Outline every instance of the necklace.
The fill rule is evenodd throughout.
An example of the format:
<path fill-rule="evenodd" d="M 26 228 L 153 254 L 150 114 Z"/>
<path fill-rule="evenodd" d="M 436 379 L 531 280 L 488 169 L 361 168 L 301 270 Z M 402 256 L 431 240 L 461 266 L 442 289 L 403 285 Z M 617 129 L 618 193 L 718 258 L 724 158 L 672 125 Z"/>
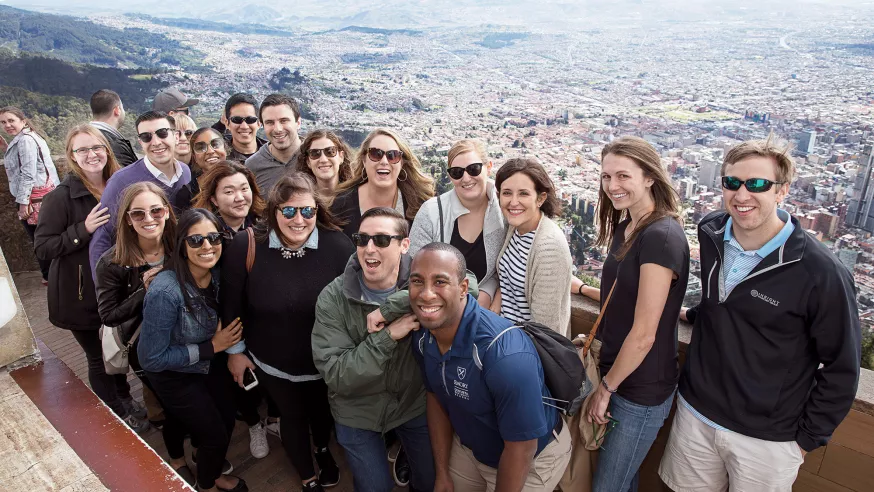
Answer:
<path fill-rule="evenodd" d="M 305 254 L 305 250 L 302 246 L 299 250 L 295 250 L 283 246 L 279 249 L 281 249 L 281 254 L 284 259 L 289 259 L 293 257 L 302 258 Z"/>

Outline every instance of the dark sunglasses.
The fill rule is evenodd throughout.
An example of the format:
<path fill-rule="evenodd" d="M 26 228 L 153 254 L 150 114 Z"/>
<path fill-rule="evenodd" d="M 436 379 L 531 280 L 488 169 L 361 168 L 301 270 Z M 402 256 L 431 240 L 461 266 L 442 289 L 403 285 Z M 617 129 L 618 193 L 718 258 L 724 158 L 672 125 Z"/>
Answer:
<path fill-rule="evenodd" d="M 234 116 L 229 118 L 229 121 L 233 123 L 238 125 L 243 123 L 250 124 L 248 125 L 254 124 L 258 122 L 258 118 L 254 116 L 245 116 L 247 117 L 239 116 Z"/>
<path fill-rule="evenodd" d="M 203 153 L 207 152 L 210 147 L 214 150 L 217 150 L 224 147 L 224 143 L 223 139 L 219 138 L 215 138 L 207 142 L 200 141 L 193 144 L 193 149 L 195 153 Z"/>
<path fill-rule="evenodd" d="M 317 207 L 308 206 L 304 207 L 300 207 L 286 206 L 288 207 L 283 207 L 279 210 L 286 219 L 293 219 L 296 215 L 299 210 L 301 215 L 305 219 L 312 219 L 316 215 Z"/>
<path fill-rule="evenodd" d="M 452 179 L 457 180 L 461 179 L 466 171 L 471 177 L 475 177 L 481 174 L 483 166 L 483 163 L 472 163 L 465 167 L 451 167 L 446 171 Z"/>
<path fill-rule="evenodd" d="M 384 156 L 385 156 L 389 164 L 395 164 L 399 162 L 404 155 L 402 151 L 398 150 L 394 150 L 384 151 L 377 148 L 372 147 L 367 150 L 367 154 L 370 160 L 374 162 L 380 162 Z"/>
<path fill-rule="evenodd" d="M 186 108 L 181 108 L 173 110 L 176 113 L 182 113 L 186 115 L 189 115 L 190 111 L 189 112 L 189 108 L 185 107 Z"/>
<path fill-rule="evenodd" d="M 185 130 L 181 133 L 187 138 L 189 138 L 193 135 L 194 131 L 192 130 Z"/>
<path fill-rule="evenodd" d="M 184 238 L 190 248 L 200 248 L 203 244 L 205 240 L 208 240 L 210 244 L 214 246 L 220 244 L 228 237 L 227 233 L 221 232 L 212 232 L 205 235 L 197 234 L 190 235 Z"/>
<path fill-rule="evenodd" d="M 351 237 L 353 244 L 357 247 L 366 247 L 372 238 L 375 245 L 380 248 L 384 248 L 388 247 L 392 239 L 402 240 L 406 237 L 399 235 L 391 235 L 383 234 L 371 235 L 360 233 L 353 233 Z"/>
<path fill-rule="evenodd" d="M 165 217 L 167 210 L 167 206 L 161 206 L 159 207 L 154 207 L 149 210 L 148 213 L 153 219 L 159 220 Z M 147 211 L 139 209 L 135 209 L 133 210 L 129 210 L 127 213 L 131 219 L 136 222 L 140 222 L 145 220 Z"/>
<path fill-rule="evenodd" d="M 323 149 L 309 149 L 307 152 L 309 159 L 316 160 L 320 158 L 323 153 L 326 157 L 331 158 L 335 157 L 338 152 L 338 148 L 335 146 L 331 146 Z"/>
<path fill-rule="evenodd" d="M 732 176 L 724 176 L 722 179 L 722 186 L 726 189 L 732 191 L 738 191 L 743 184 L 750 193 L 761 193 L 770 190 L 774 184 L 783 184 L 786 182 L 773 181 L 762 178 L 751 178 L 744 181 Z"/>
<path fill-rule="evenodd" d="M 138 134 L 138 139 L 144 143 L 150 143 L 154 135 L 161 139 L 165 139 L 169 136 L 171 132 L 178 134 L 180 131 L 168 128 L 162 128 L 152 132 L 145 132 Z"/>

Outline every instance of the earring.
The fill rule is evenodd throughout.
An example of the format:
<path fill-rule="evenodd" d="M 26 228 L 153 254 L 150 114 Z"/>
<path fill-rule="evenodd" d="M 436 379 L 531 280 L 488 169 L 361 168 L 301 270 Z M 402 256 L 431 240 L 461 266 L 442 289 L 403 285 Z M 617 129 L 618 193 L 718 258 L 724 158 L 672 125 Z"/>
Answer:
<path fill-rule="evenodd" d="M 407 180 L 408 176 L 407 172 L 405 168 L 402 168 L 402 172 L 404 173 L 404 178 L 402 179 L 400 179 L 400 174 L 398 180 L 398 181 L 402 181 L 402 182 Z"/>

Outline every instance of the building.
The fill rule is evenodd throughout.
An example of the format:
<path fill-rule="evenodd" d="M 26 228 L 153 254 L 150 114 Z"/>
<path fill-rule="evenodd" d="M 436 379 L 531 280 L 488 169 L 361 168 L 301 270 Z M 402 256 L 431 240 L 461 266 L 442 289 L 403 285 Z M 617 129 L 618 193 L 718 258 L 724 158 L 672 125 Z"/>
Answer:
<path fill-rule="evenodd" d="M 806 155 L 813 153 L 816 140 L 817 134 L 815 130 L 811 130 L 807 131 L 804 131 L 799 138 L 798 143 L 798 151 Z"/>
<path fill-rule="evenodd" d="M 872 209 L 872 203 L 874 203 L 874 179 L 872 179 L 872 172 L 874 172 L 874 149 L 870 144 L 865 146 L 863 152 L 860 156 L 859 165 L 853 192 L 853 197 L 850 201 L 847 213 L 846 225 L 850 227 L 856 227 L 862 229 L 867 232 L 874 232 L 874 209 Z"/>
<path fill-rule="evenodd" d="M 857 262 L 860 252 L 852 249 L 843 248 L 838 251 L 838 257 L 841 263 L 845 266 L 852 272 Z"/>
<path fill-rule="evenodd" d="M 722 185 L 720 184 L 721 178 L 721 163 L 709 157 L 703 157 L 700 161 L 698 180 L 698 186 L 706 186 L 709 190 L 717 189 Z"/>

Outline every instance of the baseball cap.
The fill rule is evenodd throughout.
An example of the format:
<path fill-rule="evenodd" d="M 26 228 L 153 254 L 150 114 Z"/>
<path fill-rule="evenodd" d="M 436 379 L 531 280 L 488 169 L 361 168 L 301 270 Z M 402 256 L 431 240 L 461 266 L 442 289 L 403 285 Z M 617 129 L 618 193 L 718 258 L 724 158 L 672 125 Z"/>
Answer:
<path fill-rule="evenodd" d="M 155 97 L 152 104 L 152 109 L 155 111 L 168 112 L 181 107 L 189 107 L 199 103 L 199 99 L 191 99 L 174 87 L 172 87 L 159 92 Z"/>

